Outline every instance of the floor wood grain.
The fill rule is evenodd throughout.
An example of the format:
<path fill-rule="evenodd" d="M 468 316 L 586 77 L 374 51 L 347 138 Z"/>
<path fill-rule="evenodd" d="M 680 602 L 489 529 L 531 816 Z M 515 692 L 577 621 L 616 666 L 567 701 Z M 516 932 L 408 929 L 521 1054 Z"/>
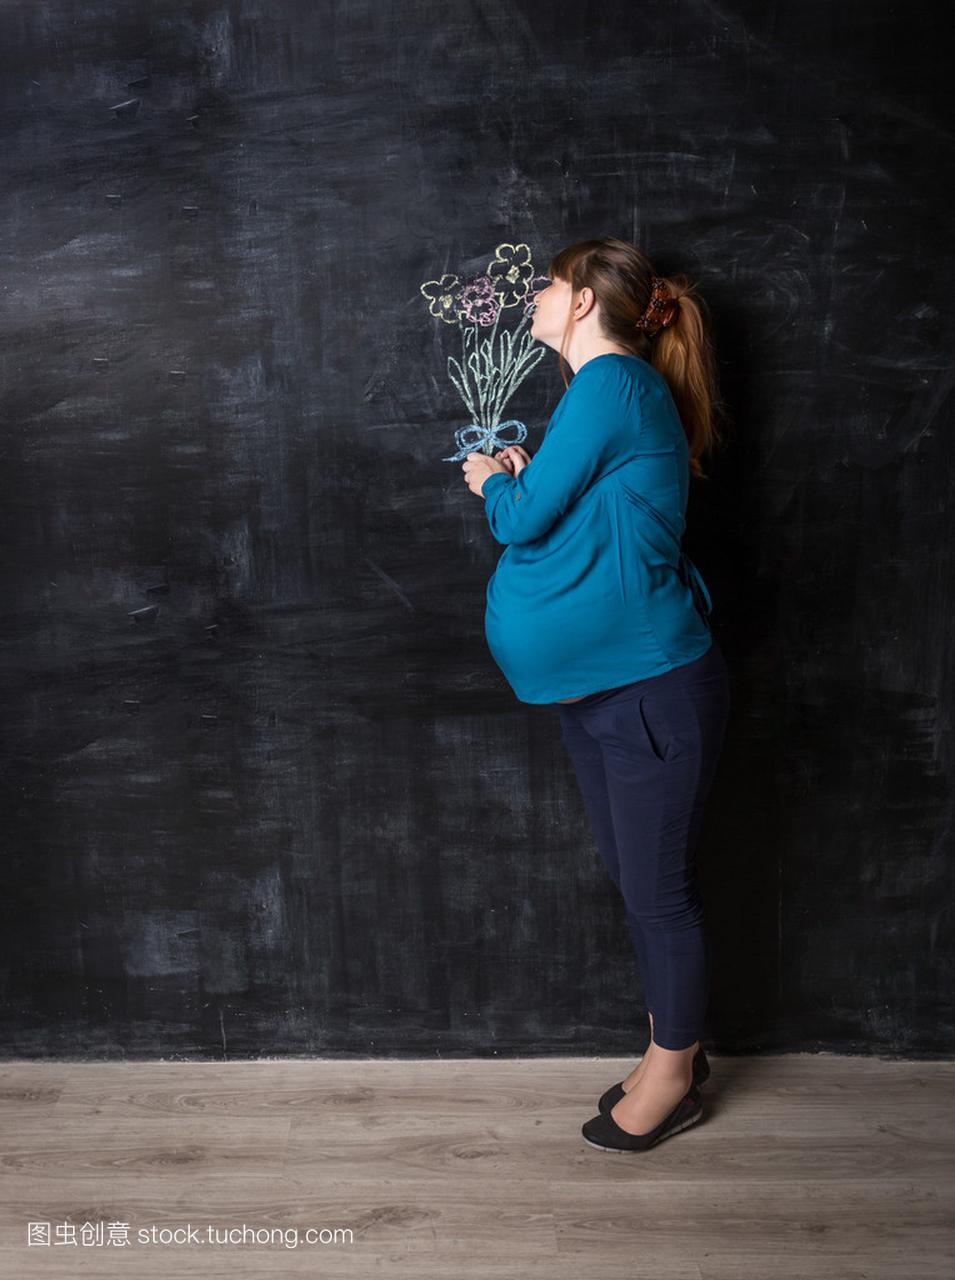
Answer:
<path fill-rule="evenodd" d="M 341 1278 L 528 1280 L 751 1280 L 948 1280 L 955 1270 L 955 1064 L 796 1054 L 784 1057 L 712 1058 L 703 1121 L 644 1154 L 613 1154 L 589 1147 L 579 1134 L 600 1093 L 633 1065 L 622 1059 L 274 1061 L 195 1063 L 0 1063 L 0 1277 L 229 1277 L 233 1280 L 302 1275 Z M 27 1245 L 28 1223 L 49 1224 L 49 1244 Z M 191 1229 L 192 1243 L 152 1240 L 152 1233 Z M 340 1233 L 336 1242 L 306 1242 L 308 1228 Z M 84 1225 L 95 1242 L 97 1229 L 118 1243 L 84 1243 Z M 237 1233 L 210 1243 L 206 1230 Z"/>

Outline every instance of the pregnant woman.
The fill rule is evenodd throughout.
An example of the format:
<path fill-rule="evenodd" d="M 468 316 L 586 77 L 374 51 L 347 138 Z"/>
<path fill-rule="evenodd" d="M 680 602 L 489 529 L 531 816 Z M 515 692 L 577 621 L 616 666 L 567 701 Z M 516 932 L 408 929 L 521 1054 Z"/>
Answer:
<path fill-rule="evenodd" d="M 487 646 L 520 702 L 554 705 L 599 852 L 621 896 L 644 983 L 650 1023 L 650 1047 L 627 1077 L 607 1090 L 581 1131 L 588 1143 L 607 1151 L 642 1152 L 696 1122 L 703 1115 L 700 1087 L 710 1070 L 700 1042 L 709 993 L 711 953 L 696 876 L 695 851 L 703 810 L 722 746 L 729 710 L 729 671 L 709 624 L 710 593 L 681 547 L 690 474 L 703 475 L 699 459 L 715 442 L 715 365 L 701 306 L 685 277 L 661 278 L 636 246 L 610 237 L 575 243 L 555 256 L 548 269 L 549 286 L 536 294 L 531 335 L 557 351 L 565 386 L 534 459 L 516 445 L 491 456 L 473 452 L 462 465 L 469 490 L 483 497 L 491 534 L 506 548 L 487 587 Z"/>

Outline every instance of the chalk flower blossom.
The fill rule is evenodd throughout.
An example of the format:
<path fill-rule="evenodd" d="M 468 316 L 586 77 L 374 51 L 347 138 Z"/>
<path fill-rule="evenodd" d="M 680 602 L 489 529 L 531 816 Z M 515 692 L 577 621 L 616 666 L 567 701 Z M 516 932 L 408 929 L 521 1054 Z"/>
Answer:
<path fill-rule="evenodd" d="M 501 422 L 505 404 L 544 355 L 544 346 L 531 337 L 529 330 L 534 309 L 534 285 L 547 277 L 536 276 L 528 244 L 499 243 L 484 273 L 463 281 L 458 274 L 448 273 L 420 285 L 420 292 L 427 301 L 431 315 L 449 325 L 458 325 L 462 336 L 462 359 L 448 356 L 448 374 L 473 420 L 456 431 L 457 452 L 444 460 L 457 461 L 476 450 L 488 453 L 526 439 L 526 425 L 515 419 Z M 498 326 L 505 309 L 521 307 L 522 316 L 513 333 Z"/>
<path fill-rule="evenodd" d="M 488 274 L 495 283 L 495 289 L 504 307 L 518 306 L 525 299 L 534 276 L 534 271 L 529 247 L 525 244 L 515 245 L 504 243 L 497 247 L 494 258 L 488 268 Z"/>

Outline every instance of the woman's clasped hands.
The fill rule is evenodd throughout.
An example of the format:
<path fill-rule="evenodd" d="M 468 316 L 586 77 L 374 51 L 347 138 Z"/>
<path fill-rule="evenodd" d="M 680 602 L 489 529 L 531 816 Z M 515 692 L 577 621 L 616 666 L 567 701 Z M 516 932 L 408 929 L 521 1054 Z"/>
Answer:
<path fill-rule="evenodd" d="M 502 471 L 515 478 L 531 460 L 530 456 L 521 446 L 511 445 L 499 451 L 492 456 L 479 452 L 470 452 L 462 465 L 465 480 L 471 492 L 481 495 L 484 482 L 490 474 Z"/>

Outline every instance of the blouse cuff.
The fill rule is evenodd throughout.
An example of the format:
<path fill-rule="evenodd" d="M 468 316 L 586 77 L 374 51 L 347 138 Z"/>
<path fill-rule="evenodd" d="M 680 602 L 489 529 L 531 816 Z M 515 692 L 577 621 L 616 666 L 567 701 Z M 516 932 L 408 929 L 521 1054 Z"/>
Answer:
<path fill-rule="evenodd" d="M 489 497 L 492 490 L 488 488 L 494 480 L 501 479 L 508 483 L 515 478 L 504 472 L 491 472 L 485 479 L 481 488 L 481 495 L 485 500 Z"/>

